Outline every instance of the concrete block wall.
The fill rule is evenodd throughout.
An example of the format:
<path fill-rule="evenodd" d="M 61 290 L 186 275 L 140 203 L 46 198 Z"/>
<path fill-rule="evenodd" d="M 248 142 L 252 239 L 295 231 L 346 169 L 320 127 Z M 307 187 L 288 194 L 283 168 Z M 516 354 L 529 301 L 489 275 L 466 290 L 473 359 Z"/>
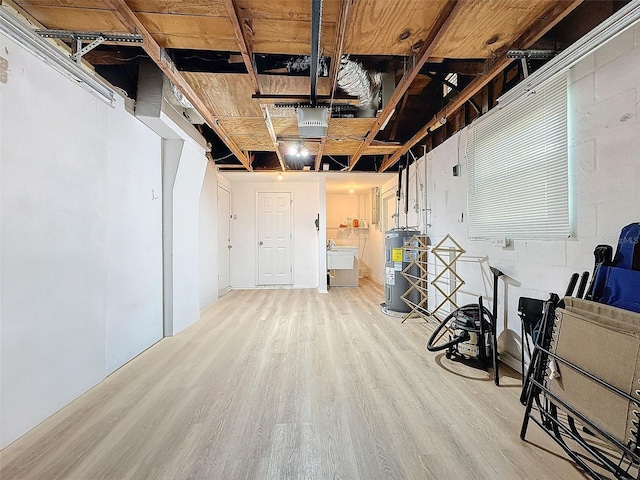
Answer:
<path fill-rule="evenodd" d="M 467 220 L 467 198 L 468 172 L 465 154 L 467 129 L 462 130 L 422 158 L 418 164 L 418 172 L 427 163 L 426 189 L 427 231 L 434 243 L 450 233 L 468 251 L 458 264 L 458 272 L 466 282 L 458 296 L 458 304 L 475 302 L 481 293 L 490 305 L 492 294 L 490 265 L 500 268 L 507 276 L 499 285 L 499 341 L 504 360 L 518 368 L 521 347 L 519 319 L 517 315 L 518 297 L 525 296 L 546 299 L 550 292 L 564 294 L 570 275 L 574 272 L 593 271 L 593 248 L 600 243 L 615 246 L 621 227 L 640 220 L 640 76 L 640 26 L 635 26 L 604 45 L 571 68 L 568 88 L 569 176 L 573 235 L 567 240 L 516 240 L 506 249 L 489 242 L 469 240 Z M 462 166 L 462 176 L 452 177 L 452 167 L 459 161 Z M 409 225 L 420 224 L 420 219 L 410 211 Z M 433 291 L 430 305 L 438 299 Z M 393 186 L 393 181 L 383 186 L 385 190 Z"/>

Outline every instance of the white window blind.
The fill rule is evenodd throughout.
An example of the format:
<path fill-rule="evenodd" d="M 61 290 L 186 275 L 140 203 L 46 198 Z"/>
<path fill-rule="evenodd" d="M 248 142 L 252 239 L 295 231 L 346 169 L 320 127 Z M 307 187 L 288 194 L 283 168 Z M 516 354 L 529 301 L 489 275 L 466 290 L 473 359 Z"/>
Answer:
<path fill-rule="evenodd" d="M 469 230 L 471 238 L 509 238 L 513 239 L 566 238 L 569 234 L 568 161 L 567 146 L 567 73 L 563 72 L 503 108 L 481 119 L 469 129 L 467 156 L 469 172 Z"/>

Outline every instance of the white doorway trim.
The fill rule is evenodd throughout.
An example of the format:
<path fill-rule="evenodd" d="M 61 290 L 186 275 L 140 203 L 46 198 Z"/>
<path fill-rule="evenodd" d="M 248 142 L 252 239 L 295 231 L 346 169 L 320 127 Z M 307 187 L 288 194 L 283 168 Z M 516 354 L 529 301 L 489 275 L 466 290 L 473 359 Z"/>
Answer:
<path fill-rule="evenodd" d="M 226 293 L 230 290 L 231 254 L 230 250 L 232 246 L 231 240 L 232 236 L 231 227 L 231 192 L 222 185 L 218 184 L 217 194 L 218 228 L 218 295 L 222 295 Z"/>

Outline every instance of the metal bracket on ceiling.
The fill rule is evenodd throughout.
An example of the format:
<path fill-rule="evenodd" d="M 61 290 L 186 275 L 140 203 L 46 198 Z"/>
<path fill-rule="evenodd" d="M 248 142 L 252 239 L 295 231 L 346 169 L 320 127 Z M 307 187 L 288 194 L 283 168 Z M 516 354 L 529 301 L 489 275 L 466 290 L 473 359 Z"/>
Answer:
<path fill-rule="evenodd" d="M 552 50 L 511 50 L 507 52 L 507 58 L 520 59 L 521 61 L 524 78 L 528 77 L 530 73 L 530 60 L 549 60 L 557 55 L 559 52 Z"/>
<path fill-rule="evenodd" d="M 105 38 L 101 36 L 89 44 L 83 47 L 82 39 L 76 39 L 76 48 L 75 52 L 71 56 L 72 59 L 78 63 L 81 63 L 82 57 L 84 55 L 95 48 L 99 45 L 105 42 Z"/>
<path fill-rule="evenodd" d="M 43 38 L 53 38 L 75 42 L 74 47 L 74 52 L 70 57 L 78 63 L 81 63 L 82 57 L 87 53 L 103 43 L 106 42 L 122 44 L 142 44 L 143 40 L 142 36 L 138 34 L 105 33 L 89 32 L 76 32 L 74 31 L 41 29 L 35 32 Z M 83 46 L 84 41 L 90 41 L 89 45 Z"/>

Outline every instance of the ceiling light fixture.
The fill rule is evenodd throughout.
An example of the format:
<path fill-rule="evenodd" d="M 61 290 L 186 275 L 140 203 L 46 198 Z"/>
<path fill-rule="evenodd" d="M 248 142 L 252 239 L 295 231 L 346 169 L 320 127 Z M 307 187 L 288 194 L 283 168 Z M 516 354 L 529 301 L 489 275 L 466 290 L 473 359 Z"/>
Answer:
<path fill-rule="evenodd" d="M 283 178 L 282 172 L 279 172 L 278 175 L 278 180 L 280 180 L 280 182 Z"/>
<path fill-rule="evenodd" d="M 296 144 L 298 145 L 291 145 L 288 150 L 289 155 L 294 156 L 298 158 L 306 157 L 310 154 L 309 153 L 308 149 L 301 144 Z"/>

